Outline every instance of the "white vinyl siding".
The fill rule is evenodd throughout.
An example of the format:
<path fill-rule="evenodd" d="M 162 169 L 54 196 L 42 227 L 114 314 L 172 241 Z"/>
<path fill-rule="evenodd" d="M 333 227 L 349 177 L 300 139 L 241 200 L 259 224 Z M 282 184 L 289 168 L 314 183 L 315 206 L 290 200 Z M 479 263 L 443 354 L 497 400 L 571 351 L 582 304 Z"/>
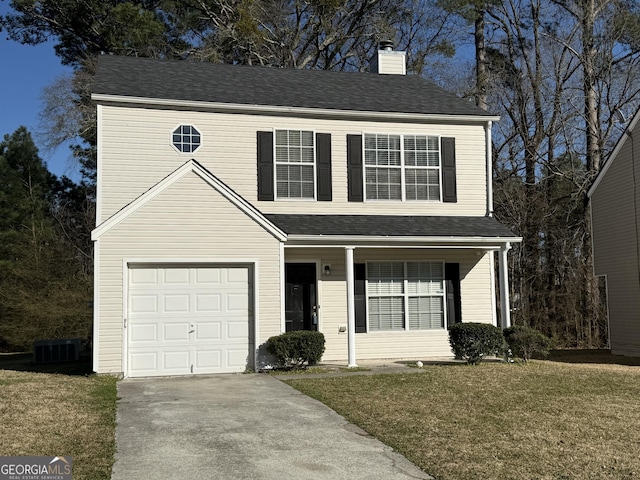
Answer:
<path fill-rule="evenodd" d="M 127 266 L 122 263 L 124 259 L 134 259 L 138 263 L 164 263 L 179 261 L 190 264 L 252 264 L 255 272 L 255 309 L 251 314 L 258 326 L 257 339 L 250 337 L 250 347 L 253 352 L 256 340 L 260 345 L 269 337 L 280 333 L 280 293 L 279 282 L 280 254 L 279 243 L 275 238 L 238 209 L 198 176 L 190 173 L 165 190 L 144 206 L 103 235 L 97 243 L 100 274 L 96 334 L 99 338 L 99 357 L 97 367 L 99 373 L 117 373 L 123 371 L 123 315 Z"/>
<path fill-rule="evenodd" d="M 304 198 L 311 199 L 315 198 L 315 160 L 314 133 L 310 131 L 290 130 L 275 130 L 276 198 Z"/>
<path fill-rule="evenodd" d="M 439 136 L 414 135 L 364 134 L 364 160 L 365 194 L 367 200 L 416 200 L 437 201 L 441 200 L 440 177 L 440 159 Z"/>
<path fill-rule="evenodd" d="M 367 286 L 368 326 L 369 331 L 444 329 L 444 265 L 440 262 L 369 262 L 367 266 Z M 407 327 L 406 321 L 407 317 L 409 322 Z"/>
<path fill-rule="evenodd" d="M 422 215 L 484 216 L 486 212 L 486 175 L 485 130 L 482 122 L 455 125 L 427 122 L 421 124 L 346 120 L 342 119 L 292 117 L 206 112 L 191 112 L 166 109 L 139 108 L 104 105 L 100 110 L 101 133 L 98 200 L 100 204 L 100 223 L 130 203 L 183 164 L 188 159 L 170 144 L 167 137 L 179 124 L 195 125 L 202 135 L 203 143 L 191 156 L 237 193 L 257 207 L 262 213 Z M 402 204 L 400 209 L 397 201 L 348 202 L 347 134 L 360 134 L 364 131 L 383 131 L 389 134 L 420 133 L 430 136 L 456 137 L 456 178 L 458 197 L 456 203 L 409 201 Z M 256 131 L 290 129 L 293 122 L 301 130 L 330 132 L 332 163 L 331 178 L 333 198 L 331 202 L 297 201 L 257 201 Z"/>

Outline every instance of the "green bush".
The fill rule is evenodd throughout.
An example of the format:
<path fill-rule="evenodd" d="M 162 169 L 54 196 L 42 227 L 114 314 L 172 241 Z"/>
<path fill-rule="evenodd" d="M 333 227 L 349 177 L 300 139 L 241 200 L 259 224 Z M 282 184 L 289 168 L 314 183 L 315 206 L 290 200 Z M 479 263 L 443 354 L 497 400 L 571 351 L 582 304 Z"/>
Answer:
<path fill-rule="evenodd" d="M 280 367 L 297 369 L 305 365 L 315 365 L 320 361 L 325 349 L 325 342 L 324 335 L 319 332 L 302 330 L 298 331 L 287 332 L 277 336 L 270 337 L 265 344 L 266 349 L 269 353 L 277 358 Z"/>
<path fill-rule="evenodd" d="M 521 358 L 526 362 L 533 356 L 544 356 L 548 355 L 551 344 L 550 339 L 538 330 L 528 326 L 517 325 L 508 328 L 504 330 L 504 337 L 513 355 Z"/>
<path fill-rule="evenodd" d="M 505 347 L 505 341 L 501 329 L 490 324 L 476 323 L 458 323 L 453 325 L 449 332 L 449 341 L 453 352 L 457 358 L 464 360 L 469 364 L 477 364 L 485 357 L 491 355 L 503 355 Z"/>

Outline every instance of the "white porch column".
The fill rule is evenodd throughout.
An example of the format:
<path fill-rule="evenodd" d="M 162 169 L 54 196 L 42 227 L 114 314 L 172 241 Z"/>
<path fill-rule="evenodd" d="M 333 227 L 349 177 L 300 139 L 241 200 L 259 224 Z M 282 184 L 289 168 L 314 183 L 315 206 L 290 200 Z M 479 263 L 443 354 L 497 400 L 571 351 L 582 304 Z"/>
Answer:
<path fill-rule="evenodd" d="M 501 307 L 501 322 L 503 330 L 511 326 L 510 309 L 509 292 L 508 269 L 507 254 L 511 247 L 510 243 L 506 242 L 500 249 L 499 264 L 500 285 Z"/>
<path fill-rule="evenodd" d="M 354 286 L 354 247 L 346 247 L 345 250 L 347 301 L 347 325 L 348 347 L 348 367 L 350 368 L 357 367 L 355 349 L 355 309 Z"/>

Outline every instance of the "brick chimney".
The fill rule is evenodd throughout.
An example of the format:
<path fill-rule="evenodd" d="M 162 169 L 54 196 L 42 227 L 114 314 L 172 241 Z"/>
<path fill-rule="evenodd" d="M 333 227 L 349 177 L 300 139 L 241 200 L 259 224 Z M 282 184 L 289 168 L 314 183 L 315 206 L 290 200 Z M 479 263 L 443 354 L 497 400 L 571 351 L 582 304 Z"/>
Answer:
<path fill-rule="evenodd" d="M 377 51 L 370 63 L 370 73 L 386 74 L 406 75 L 406 51 L 393 51 L 393 42 L 389 41 L 381 41 Z"/>

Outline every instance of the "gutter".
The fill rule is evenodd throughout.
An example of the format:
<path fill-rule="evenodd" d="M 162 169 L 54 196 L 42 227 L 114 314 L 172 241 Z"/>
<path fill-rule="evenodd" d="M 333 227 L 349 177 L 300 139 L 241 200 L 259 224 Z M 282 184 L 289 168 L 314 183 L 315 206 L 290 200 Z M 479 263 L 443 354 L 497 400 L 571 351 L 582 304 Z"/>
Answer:
<path fill-rule="evenodd" d="M 409 122 L 468 122 L 473 123 L 499 120 L 498 116 L 488 115 L 422 114 L 414 113 L 392 112 L 360 111 L 286 106 L 237 104 L 186 100 L 162 99 L 104 94 L 92 94 L 91 99 L 99 103 L 126 104 L 165 107 L 169 107 L 177 109 L 206 110 L 224 113 L 245 113 L 296 116 L 302 116 L 334 118 L 345 117 L 356 119 L 391 120 Z"/>

